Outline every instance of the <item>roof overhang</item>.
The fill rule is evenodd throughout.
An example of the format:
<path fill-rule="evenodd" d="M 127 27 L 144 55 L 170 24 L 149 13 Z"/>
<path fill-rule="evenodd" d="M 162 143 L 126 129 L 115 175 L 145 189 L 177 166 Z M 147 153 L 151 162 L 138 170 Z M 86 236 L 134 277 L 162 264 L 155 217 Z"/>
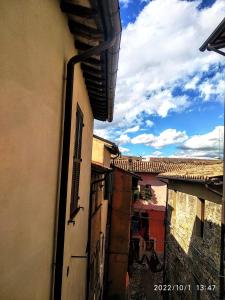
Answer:
<path fill-rule="evenodd" d="M 66 0 L 61 0 L 61 8 L 63 12 L 67 14 L 69 28 L 74 37 L 74 43 L 76 48 L 80 54 L 93 47 L 100 45 L 103 41 L 107 41 L 111 38 L 115 38 L 115 42 L 111 48 L 103 51 L 100 55 L 95 55 L 84 61 L 81 65 L 93 113 L 95 119 L 111 122 L 113 118 L 114 102 L 117 73 L 119 52 L 121 35 L 121 24 L 118 0 Z"/>
<path fill-rule="evenodd" d="M 107 167 L 102 164 L 98 163 L 99 162 L 92 161 L 91 166 L 92 171 L 103 174 L 108 172 L 112 171 L 112 168 Z"/>
<path fill-rule="evenodd" d="M 214 51 L 224 56 L 225 56 L 225 52 L 221 51 L 222 48 L 225 48 L 225 17 L 222 21 L 208 38 L 202 45 L 199 49 L 202 52 L 206 50 L 210 51 Z"/>
<path fill-rule="evenodd" d="M 108 140 L 103 138 L 96 135 L 93 135 L 93 139 L 94 138 L 103 142 L 104 142 L 105 146 L 111 154 L 116 155 L 120 154 L 120 152 L 118 146 L 114 143 Z"/>

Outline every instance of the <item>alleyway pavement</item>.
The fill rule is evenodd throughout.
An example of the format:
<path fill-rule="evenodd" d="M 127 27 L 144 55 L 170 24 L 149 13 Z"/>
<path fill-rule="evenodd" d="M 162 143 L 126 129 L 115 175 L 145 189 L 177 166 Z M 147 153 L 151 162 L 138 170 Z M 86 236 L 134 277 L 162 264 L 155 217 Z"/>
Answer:
<path fill-rule="evenodd" d="M 152 273 L 148 268 L 146 265 L 139 264 L 135 262 L 134 261 L 132 268 L 132 276 L 130 279 L 130 300 L 162 300 L 162 297 L 160 292 L 154 290 L 154 285 L 157 285 L 162 284 L 162 274 L 163 272 L 156 273 Z"/>

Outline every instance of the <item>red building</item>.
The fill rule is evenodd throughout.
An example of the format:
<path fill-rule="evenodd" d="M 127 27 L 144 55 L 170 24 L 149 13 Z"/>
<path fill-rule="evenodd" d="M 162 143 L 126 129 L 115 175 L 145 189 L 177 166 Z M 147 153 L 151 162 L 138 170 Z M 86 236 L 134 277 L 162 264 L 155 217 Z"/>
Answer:
<path fill-rule="evenodd" d="M 132 212 L 133 190 L 136 189 L 139 177 L 133 173 L 117 167 L 113 167 L 113 192 L 111 201 L 109 204 L 108 218 L 107 223 L 108 231 L 107 235 L 105 279 L 105 285 L 106 289 L 105 294 L 105 299 L 127 299 L 127 289 L 129 282 L 129 277 L 128 273 L 129 261 L 130 239 L 131 216 Z"/>
<path fill-rule="evenodd" d="M 134 255 L 136 259 L 141 259 L 145 253 L 146 255 L 153 247 L 159 257 L 162 257 L 164 253 L 164 244 L 165 222 L 167 187 L 167 183 L 159 179 L 158 176 L 160 173 L 179 169 L 185 166 L 200 163 L 201 160 L 168 158 L 150 158 L 150 160 L 143 160 L 139 157 L 133 157 L 125 156 L 116 160 L 115 164 L 125 170 L 131 171 L 139 175 L 141 178 L 138 183 L 138 188 L 135 192 L 135 198 L 132 207 L 132 223 L 131 234 L 132 240 L 131 247 L 133 250 Z"/>

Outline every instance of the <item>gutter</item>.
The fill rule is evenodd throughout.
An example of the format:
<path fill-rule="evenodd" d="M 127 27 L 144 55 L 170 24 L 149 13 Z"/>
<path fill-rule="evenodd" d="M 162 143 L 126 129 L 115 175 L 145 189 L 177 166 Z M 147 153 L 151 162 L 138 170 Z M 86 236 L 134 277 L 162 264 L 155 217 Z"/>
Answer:
<path fill-rule="evenodd" d="M 63 142 L 62 165 L 61 172 L 60 193 L 59 206 L 58 225 L 55 264 L 54 291 L 54 300 L 61 300 L 62 287 L 63 267 L 64 252 L 65 232 L 66 210 L 68 180 L 69 158 L 70 147 L 71 125 L 72 115 L 74 74 L 74 69 L 75 65 L 89 58 L 94 55 L 97 55 L 106 50 L 111 48 L 115 44 L 117 40 L 117 34 L 109 37 L 108 39 L 97 46 L 89 49 L 83 53 L 71 57 L 67 64 L 66 89 L 65 110 L 64 114 L 63 137 Z"/>

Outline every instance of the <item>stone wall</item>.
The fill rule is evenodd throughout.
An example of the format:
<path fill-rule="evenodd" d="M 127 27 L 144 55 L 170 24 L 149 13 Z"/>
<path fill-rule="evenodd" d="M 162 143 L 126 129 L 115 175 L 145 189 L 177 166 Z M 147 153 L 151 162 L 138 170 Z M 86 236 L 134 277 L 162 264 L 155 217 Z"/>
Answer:
<path fill-rule="evenodd" d="M 198 207 L 200 199 L 193 194 L 184 193 L 182 189 L 179 192 L 179 187 L 175 190 L 169 186 L 168 193 L 168 218 L 167 235 L 166 258 L 166 283 L 173 285 L 185 285 L 179 288 L 175 286 L 174 290 L 170 292 L 171 299 L 197 299 L 217 299 L 219 294 L 219 281 L 220 257 L 221 211 L 221 204 L 215 203 L 209 193 L 208 197 L 204 199 L 204 205 L 200 213 Z M 200 217 L 204 218 L 202 237 L 197 227 L 201 225 Z M 204 291 L 198 291 L 195 289 L 196 285 L 204 285 Z M 207 192 L 205 186 L 200 186 L 204 191 L 203 195 L 205 196 Z M 211 289 L 210 285 L 216 285 L 215 290 Z M 191 285 L 186 287 L 186 291 L 182 291 L 186 285 Z"/>

